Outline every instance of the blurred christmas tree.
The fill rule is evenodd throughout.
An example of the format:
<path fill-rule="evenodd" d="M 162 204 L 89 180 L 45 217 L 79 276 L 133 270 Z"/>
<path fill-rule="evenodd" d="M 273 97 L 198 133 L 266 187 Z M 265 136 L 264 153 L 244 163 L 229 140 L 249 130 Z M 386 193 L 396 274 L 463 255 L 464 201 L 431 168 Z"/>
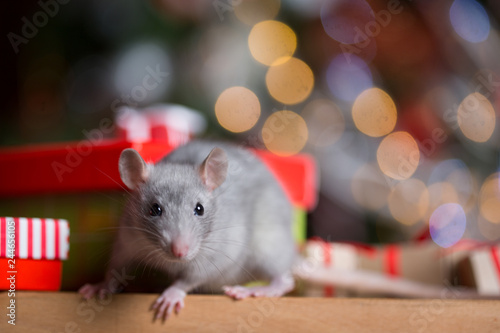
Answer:
<path fill-rule="evenodd" d="M 4 13 L 4 92 L 0 136 L 3 145 L 83 139 L 85 131 L 97 127 L 103 118 L 113 119 L 118 106 L 142 107 L 156 103 L 179 103 L 202 111 L 209 122 L 208 135 L 225 137 L 283 155 L 306 151 L 317 156 L 321 171 L 321 202 L 311 221 L 311 232 L 332 240 L 347 239 L 385 241 L 410 238 L 427 227 L 436 244 L 447 246 L 465 238 L 496 240 L 500 237 L 500 177 L 498 173 L 499 132 L 496 125 L 500 83 L 498 57 L 500 50 L 498 24 L 500 5 L 495 1 L 453 0 L 440 1 L 396 0 L 234 0 L 193 1 L 169 0 L 83 1 L 43 0 L 29 3 L 9 3 Z M 393 238 L 388 230 L 397 232 Z"/>

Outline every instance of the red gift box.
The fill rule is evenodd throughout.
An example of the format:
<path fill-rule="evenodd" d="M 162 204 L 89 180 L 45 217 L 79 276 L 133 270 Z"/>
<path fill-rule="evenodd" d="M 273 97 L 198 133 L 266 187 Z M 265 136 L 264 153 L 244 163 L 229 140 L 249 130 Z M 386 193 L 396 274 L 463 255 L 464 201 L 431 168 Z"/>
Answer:
<path fill-rule="evenodd" d="M 116 120 L 118 137 L 124 139 L 137 142 L 158 141 L 162 141 L 167 143 L 174 148 L 186 143 L 192 138 L 203 132 L 206 126 L 204 118 L 196 111 L 181 105 L 171 104 L 159 104 L 143 109 L 139 110 L 129 107 L 123 107 L 119 109 Z"/>
<path fill-rule="evenodd" d="M 0 290 L 38 290 L 55 291 L 60 289 L 62 272 L 62 260 L 68 259 L 69 245 L 69 225 L 67 221 L 62 219 L 49 219 L 14 217 L 0 217 L 0 266 L 5 275 L 0 281 Z"/>
<path fill-rule="evenodd" d="M 86 141 L 0 149 L 0 197 L 19 195 L 28 195 L 54 193 L 61 193 L 98 190 L 120 190 L 124 188 L 118 172 L 118 160 L 123 148 L 135 148 L 147 162 L 156 163 L 174 148 L 164 141 L 139 142 L 120 140 L 101 140 L 97 143 Z M 314 161 L 310 156 L 303 154 L 286 157 L 281 157 L 262 150 L 254 151 L 270 169 L 282 185 L 294 204 L 303 209 L 312 209 L 316 202 L 316 167 Z"/>

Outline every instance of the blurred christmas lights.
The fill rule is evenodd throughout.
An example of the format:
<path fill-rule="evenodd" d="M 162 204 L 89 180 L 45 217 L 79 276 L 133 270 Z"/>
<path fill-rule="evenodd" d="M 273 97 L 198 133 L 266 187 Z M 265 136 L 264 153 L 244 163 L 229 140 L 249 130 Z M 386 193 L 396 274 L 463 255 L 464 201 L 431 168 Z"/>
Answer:
<path fill-rule="evenodd" d="M 377 153 L 377 159 L 379 167 L 384 174 L 396 180 L 402 180 L 410 178 L 416 170 L 418 166 L 420 158 L 420 154 L 418 146 L 413 137 L 407 132 L 400 131 L 392 133 L 383 139 L 378 148 Z"/>
<path fill-rule="evenodd" d="M 349 55 L 347 58 L 343 53 L 335 57 L 330 63 L 326 72 L 326 78 L 329 89 L 334 96 L 345 101 L 354 101 L 359 94 L 365 90 L 373 86 L 373 81 L 371 71 L 362 59 L 354 55 Z"/>
<path fill-rule="evenodd" d="M 302 117 L 294 112 L 287 110 L 273 112 L 266 120 L 261 131 L 263 141 L 266 148 L 277 155 L 284 156 L 292 155 L 300 152 L 307 142 L 308 136 L 308 131 L 306 123 Z"/>
<path fill-rule="evenodd" d="M 450 8 L 449 15 L 451 23 L 456 33 L 461 37 L 469 42 L 476 43 L 486 40 L 490 31 L 490 24 L 487 12 L 481 4 L 474 0 L 455 0 Z"/>
<path fill-rule="evenodd" d="M 295 58 L 291 58 L 283 64 L 273 66 L 268 69 L 266 76 L 266 86 L 271 96 L 278 101 L 287 105 L 291 105 L 299 103 L 305 100 L 311 93 L 314 86 L 314 76 L 312 71 L 306 63 L 299 59 Z"/>
<path fill-rule="evenodd" d="M 288 61 L 294 53 L 297 45 L 296 36 L 292 29 L 284 23 L 276 21 L 268 20 L 269 21 L 258 22 L 252 29 L 248 38 L 248 43 L 251 54 L 256 60 L 265 65 L 270 66 L 279 65 Z"/>
<path fill-rule="evenodd" d="M 429 206 L 429 193 L 424 183 L 420 180 L 413 178 L 399 182 L 392 190 L 388 198 L 388 207 L 393 217 L 399 222 L 406 225 L 412 225 L 418 222 L 425 217 Z"/>
<path fill-rule="evenodd" d="M 247 131 L 253 127 L 257 122 L 260 116 L 261 111 L 259 101 L 256 95 L 252 91 L 247 88 L 238 86 L 226 89 L 219 96 L 215 105 L 215 114 L 220 125 L 224 127 L 226 130 L 237 133 Z"/>
<path fill-rule="evenodd" d="M 481 188 L 479 196 L 479 203 L 478 201 L 481 216 L 491 223 L 500 224 L 500 173 L 497 172 L 491 175 L 486 179 Z"/>
<path fill-rule="evenodd" d="M 453 203 L 447 203 L 438 207 L 432 214 L 429 220 L 429 229 L 432 240 L 438 245 L 444 248 L 447 248 L 457 243 L 462 237 L 465 231 L 467 221 L 465 213 L 463 209 L 459 204 Z"/>
<path fill-rule="evenodd" d="M 457 111 L 458 124 L 463 134 L 469 139 L 476 142 L 487 142 L 495 130 L 496 120 L 496 116 L 495 111 L 488 99 L 478 92 L 474 92 L 467 96 L 460 104 Z"/>
<path fill-rule="evenodd" d="M 374 137 L 378 137 L 383 136 L 391 132 L 395 128 L 397 117 L 397 112 L 396 107 L 391 97 L 385 92 L 379 88 L 371 88 L 362 92 L 356 99 L 352 108 L 352 116 L 355 124 L 358 129 L 365 134 Z"/>

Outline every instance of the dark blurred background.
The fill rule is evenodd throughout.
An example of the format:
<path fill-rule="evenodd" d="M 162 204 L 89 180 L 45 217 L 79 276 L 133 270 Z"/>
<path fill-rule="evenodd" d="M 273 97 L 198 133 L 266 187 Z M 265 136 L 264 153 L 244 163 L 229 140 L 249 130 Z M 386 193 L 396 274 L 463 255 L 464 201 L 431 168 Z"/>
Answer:
<path fill-rule="evenodd" d="M 102 118 L 114 119 L 119 105 L 140 109 L 159 102 L 180 104 L 201 111 L 208 124 L 206 136 L 225 138 L 285 155 L 306 152 L 316 156 L 321 175 L 319 204 L 310 217 L 309 235 L 319 235 L 329 240 L 348 240 L 382 242 L 413 239 L 423 231 L 430 230 L 435 243 L 445 247 L 465 237 L 495 242 L 500 236 L 500 198 L 498 168 L 499 135 L 496 123 L 500 93 L 500 43 L 498 27 L 500 5 L 497 1 L 450 0 L 438 1 L 416 0 L 233 0 L 110 0 L 6 1 L 2 14 L 2 88 L 0 128 L 1 146 L 84 139 L 84 131 L 99 127 Z M 272 136 L 273 124 L 284 129 Z M 144 80 L 149 73 L 146 90 Z"/>

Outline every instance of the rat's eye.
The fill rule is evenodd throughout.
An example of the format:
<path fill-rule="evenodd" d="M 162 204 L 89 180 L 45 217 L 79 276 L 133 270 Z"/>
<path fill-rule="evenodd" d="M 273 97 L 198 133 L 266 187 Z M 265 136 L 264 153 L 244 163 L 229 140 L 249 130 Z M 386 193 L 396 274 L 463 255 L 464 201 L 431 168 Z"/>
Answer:
<path fill-rule="evenodd" d="M 162 209 L 160 205 L 156 203 L 152 204 L 149 210 L 149 215 L 152 216 L 161 216 L 162 214 Z"/>
<path fill-rule="evenodd" d="M 194 214 L 198 216 L 203 216 L 204 212 L 204 207 L 199 203 L 197 203 L 194 210 Z"/>

